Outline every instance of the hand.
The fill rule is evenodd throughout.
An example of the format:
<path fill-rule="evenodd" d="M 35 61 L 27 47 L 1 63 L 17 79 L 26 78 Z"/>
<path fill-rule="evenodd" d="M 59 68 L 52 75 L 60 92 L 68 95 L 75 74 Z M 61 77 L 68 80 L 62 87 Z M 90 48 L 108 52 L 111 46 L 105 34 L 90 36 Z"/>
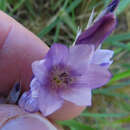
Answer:
<path fill-rule="evenodd" d="M 31 65 L 33 61 L 42 59 L 45 55 L 49 49 L 47 45 L 32 33 L 26 29 L 21 25 L 15 21 L 15 20 L 8 16 L 4 13 L 0 11 L 0 95 L 8 95 L 9 91 L 13 85 L 14 84 L 20 81 L 22 85 L 22 92 L 28 89 L 29 89 L 29 84 L 32 77 Z M 47 125 L 47 124 L 51 127 L 52 124 L 45 123 L 45 118 L 43 117 L 39 114 L 31 114 L 23 112 L 18 106 L 12 105 L 0 105 L 0 126 L 1 130 L 6 130 L 9 128 L 12 130 L 16 129 L 23 130 L 30 129 L 32 130 L 37 128 L 39 130 L 44 130 Z M 48 117 L 48 119 L 53 120 L 65 120 L 73 118 L 80 114 L 85 108 L 86 107 L 80 107 L 68 102 L 65 102 L 62 108 L 57 111 L 53 114 Z M 2 127 L 3 124 L 3 129 Z M 12 129 L 10 128 L 13 127 Z"/>

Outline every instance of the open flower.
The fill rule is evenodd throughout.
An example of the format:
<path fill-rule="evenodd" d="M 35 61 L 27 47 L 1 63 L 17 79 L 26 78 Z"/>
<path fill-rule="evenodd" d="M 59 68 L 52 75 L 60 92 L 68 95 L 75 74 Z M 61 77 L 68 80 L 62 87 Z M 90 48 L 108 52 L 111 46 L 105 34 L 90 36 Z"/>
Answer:
<path fill-rule="evenodd" d="M 100 49 L 100 46 L 103 40 L 111 33 L 114 28 L 116 24 L 116 20 L 114 14 L 112 13 L 119 2 L 117 0 L 113 0 L 111 4 L 101 13 L 93 25 L 84 32 L 80 34 L 76 41 L 74 46 L 68 48 L 67 46 L 60 44 L 53 44 L 47 54 L 45 58 L 39 61 L 35 61 L 32 65 L 32 69 L 34 76 L 30 84 L 30 90 L 24 93 L 20 99 L 19 102 L 20 107 L 29 112 L 35 112 L 40 110 L 44 116 L 48 116 L 60 108 L 63 104 L 65 100 L 73 103 L 80 106 L 91 106 L 91 101 L 92 95 L 91 93 L 93 89 L 101 87 L 108 82 L 111 78 L 111 74 L 108 69 L 112 62 L 111 59 L 113 55 L 113 51 L 110 50 Z"/>
<path fill-rule="evenodd" d="M 92 89 L 100 87 L 107 83 L 110 79 L 111 78 L 111 74 L 106 67 L 99 65 L 104 62 L 102 62 L 98 64 L 95 64 L 96 60 L 95 58 L 99 58 L 100 56 L 95 57 L 95 51 L 94 46 L 88 45 L 78 45 L 68 48 L 64 45 L 60 44 L 53 44 L 48 53 L 44 59 L 40 61 L 35 61 L 32 65 L 32 69 L 35 77 L 33 79 L 30 86 L 31 90 L 30 91 L 25 93 L 20 100 L 19 104 L 22 107 L 26 110 L 31 112 L 39 110 L 43 113 L 44 117 L 50 114 L 60 108 L 64 102 L 64 100 L 66 100 L 80 106 L 90 106 L 91 104 L 91 91 Z"/>

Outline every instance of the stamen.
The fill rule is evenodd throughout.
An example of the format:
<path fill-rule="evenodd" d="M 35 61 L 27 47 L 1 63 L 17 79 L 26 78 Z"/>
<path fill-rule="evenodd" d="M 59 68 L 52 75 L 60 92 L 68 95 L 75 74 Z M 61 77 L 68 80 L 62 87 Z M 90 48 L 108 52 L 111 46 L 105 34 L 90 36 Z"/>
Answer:
<path fill-rule="evenodd" d="M 58 66 L 56 71 L 56 68 L 55 70 L 56 67 L 54 67 L 52 73 L 51 83 L 52 81 L 51 86 L 51 88 L 55 89 L 62 88 L 67 88 L 69 85 L 70 84 L 72 83 L 72 76 L 71 78 L 69 72 L 64 71 L 61 69 L 58 70 Z"/>

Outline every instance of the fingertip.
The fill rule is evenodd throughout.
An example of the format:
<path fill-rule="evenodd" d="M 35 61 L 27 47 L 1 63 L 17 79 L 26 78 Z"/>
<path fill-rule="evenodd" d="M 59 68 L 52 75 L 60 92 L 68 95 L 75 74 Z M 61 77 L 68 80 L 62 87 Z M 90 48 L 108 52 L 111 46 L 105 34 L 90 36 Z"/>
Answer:
<path fill-rule="evenodd" d="M 12 105 L 0 105 L 0 130 L 37 130 L 35 129 L 42 130 L 61 130 L 57 128 L 46 119 L 39 114 L 37 113 L 33 114 L 29 114 L 25 112 L 22 111 L 19 107 Z"/>
<path fill-rule="evenodd" d="M 72 103 L 66 101 L 61 108 L 52 114 L 48 116 L 48 119 L 53 120 L 70 120 L 80 115 L 80 113 L 84 111 L 86 107 L 84 106 L 78 106 Z"/>

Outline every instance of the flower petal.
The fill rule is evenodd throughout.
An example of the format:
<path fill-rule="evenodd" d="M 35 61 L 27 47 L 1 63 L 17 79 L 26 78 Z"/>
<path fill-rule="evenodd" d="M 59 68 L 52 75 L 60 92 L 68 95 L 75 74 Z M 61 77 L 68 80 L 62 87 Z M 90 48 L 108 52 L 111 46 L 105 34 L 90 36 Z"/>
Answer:
<path fill-rule="evenodd" d="M 43 115 L 46 116 L 50 115 L 51 114 L 57 110 L 62 106 L 63 102 L 63 100 L 59 97 L 57 93 L 53 91 L 50 91 L 50 90 L 46 88 L 42 88 L 41 92 L 40 90 L 39 104 L 39 108 Z"/>
<path fill-rule="evenodd" d="M 60 95 L 63 99 L 73 103 L 80 106 L 90 106 L 91 104 L 91 99 L 92 95 L 91 97 L 92 93 L 91 95 L 91 89 L 86 87 L 82 87 L 82 89 L 80 86 L 76 86 L 76 87 L 69 88 L 64 90 L 65 91 L 60 91 Z"/>
<path fill-rule="evenodd" d="M 107 66 L 111 64 L 112 63 L 111 59 L 114 53 L 112 50 L 98 49 L 97 49 L 93 57 L 92 64 L 98 64 L 103 65 L 104 64 L 105 65 L 106 63 Z"/>
<path fill-rule="evenodd" d="M 108 14 L 104 16 L 94 23 L 95 24 L 81 34 L 78 38 L 76 42 L 76 44 L 92 44 L 96 46 L 96 47 L 103 42 L 106 37 L 109 36 L 115 27 L 116 25 L 116 19 L 113 13 L 108 13 Z"/>
<path fill-rule="evenodd" d="M 45 58 L 50 59 L 53 65 L 56 65 L 60 63 L 66 63 L 67 59 L 68 59 L 69 49 L 67 48 L 68 47 L 62 44 L 58 44 L 56 43 L 52 45 L 48 53 Z"/>
<path fill-rule="evenodd" d="M 90 45 L 76 45 L 72 47 L 71 46 L 70 50 L 68 62 L 68 65 L 71 65 L 74 69 L 79 70 L 84 69 L 84 67 L 86 68 L 89 63 L 92 59 L 94 52 L 94 46 Z"/>
<path fill-rule="evenodd" d="M 47 76 L 49 68 L 50 65 L 51 67 L 51 62 L 50 64 L 49 60 L 47 60 L 43 59 L 45 60 L 35 61 L 32 63 L 32 70 L 34 75 L 39 81 L 43 82 L 44 80 Z"/>
<path fill-rule="evenodd" d="M 44 85 L 40 83 L 38 79 L 37 81 L 37 78 L 33 78 L 30 84 L 30 88 L 32 96 L 35 97 L 39 97 L 40 88 L 44 87 L 42 86 Z"/>
<path fill-rule="evenodd" d="M 90 88 L 94 89 L 92 88 L 97 88 L 101 87 L 107 83 L 111 78 L 112 76 L 111 74 L 106 67 L 103 67 L 99 65 L 91 64 L 90 65 L 86 74 L 85 76 L 78 80 L 82 80 L 80 82 L 85 84 L 86 82 L 87 86 L 88 87 Z"/>
<path fill-rule="evenodd" d="M 25 110 L 26 111 L 31 112 L 35 112 L 39 111 L 39 108 L 38 103 L 39 105 L 38 101 L 40 89 L 42 86 L 41 85 L 36 78 L 33 78 L 33 79 L 30 84 L 30 89 L 31 87 L 30 91 L 26 92 L 24 92 L 24 93 L 21 97 L 19 101 L 19 106 Z"/>
<path fill-rule="evenodd" d="M 23 109 L 28 112 L 35 112 L 39 111 L 38 102 L 38 97 L 32 97 L 31 91 L 27 91 L 29 92 L 25 92 L 21 97 L 19 101 L 19 106 Z"/>

